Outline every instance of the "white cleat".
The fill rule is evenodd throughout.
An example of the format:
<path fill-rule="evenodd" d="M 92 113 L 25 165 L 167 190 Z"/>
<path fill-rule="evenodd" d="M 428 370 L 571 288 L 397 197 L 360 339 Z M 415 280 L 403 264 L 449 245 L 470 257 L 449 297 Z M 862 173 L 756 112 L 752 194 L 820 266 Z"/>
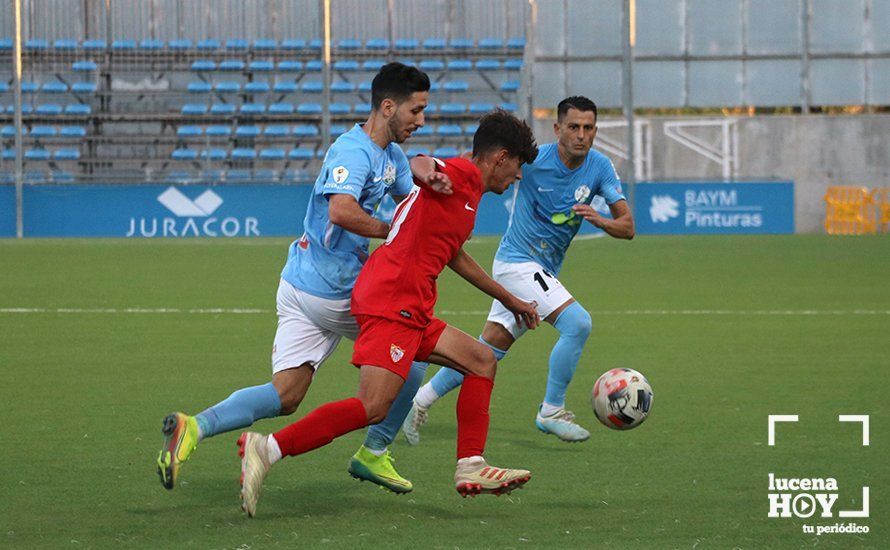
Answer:
<path fill-rule="evenodd" d="M 500 468 L 489 466 L 481 456 L 474 459 L 459 460 L 454 478 L 456 489 L 460 495 L 464 497 L 482 494 L 493 494 L 497 496 L 504 494 L 508 494 L 514 490 L 520 488 L 531 479 L 531 474 L 528 470 Z"/>
<path fill-rule="evenodd" d="M 540 414 L 540 407 L 536 419 L 536 426 L 540 431 L 557 436 L 560 440 L 568 442 L 579 442 L 586 441 L 590 436 L 589 432 L 575 422 L 575 415 L 570 411 L 562 409 L 553 415 L 545 417 Z"/>
<path fill-rule="evenodd" d="M 428 408 L 419 407 L 416 402 L 412 402 L 412 407 L 402 426 L 408 444 L 414 446 L 419 444 L 420 440 L 420 428 L 428 421 Z"/>
<path fill-rule="evenodd" d="M 241 489 L 240 493 L 242 510 L 247 513 L 249 517 L 255 517 L 256 507 L 264 479 L 271 467 L 268 455 L 266 436 L 253 432 L 244 432 L 238 440 L 239 452 L 241 459 Z"/>

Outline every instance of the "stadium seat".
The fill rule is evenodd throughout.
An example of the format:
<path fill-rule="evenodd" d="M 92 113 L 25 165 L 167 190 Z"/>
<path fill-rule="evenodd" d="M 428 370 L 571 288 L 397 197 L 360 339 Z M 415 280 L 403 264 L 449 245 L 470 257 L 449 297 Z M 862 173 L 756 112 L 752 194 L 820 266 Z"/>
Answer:
<path fill-rule="evenodd" d="M 379 38 L 371 38 L 366 41 L 365 46 L 366 50 L 372 50 L 376 51 L 389 49 L 389 42 L 387 39 Z"/>
<path fill-rule="evenodd" d="M 63 112 L 63 108 L 61 105 L 52 103 L 50 104 L 42 104 L 36 107 L 35 114 L 40 115 L 45 115 L 50 116 L 61 115 Z"/>
<path fill-rule="evenodd" d="M 9 91 L 9 85 L 8 83 L 4 81 L 0 81 L 0 93 L 5 93 Z"/>
<path fill-rule="evenodd" d="M 498 70 L 502 67 L 500 61 L 493 59 L 481 59 L 477 60 L 475 66 L 477 70 L 484 70 L 489 71 Z"/>
<path fill-rule="evenodd" d="M 472 39 L 462 38 L 458 38 L 454 39 L 451 39 L 449 43 L 450 48 L 457 50 L 468 50 L 474 48 L 474 43 Z"/>
<path fill-rule="evenodd" d="M 76 82 L 71 85 L 71 91 L 75 93 L 95 93 L 97 90 L 97 84 L 90 82 Z"/>
<path fill-rule="evenodd" d="M 285 102 L 277 102 L 270 105 L 268 110 L 269 114 L 278 115 L 288 115 L 293 114 L 297 110 L 295 106 L 291 103 Z"/>
<path fill-rule="evenodd" d="M 16 150 L 14 149 L 4 149 L 2 152 L 2 159 L 5 160 L 14 160 L 16 157 Z"/>
<path fill-rule="evenodd" d="M 205 132 L 207 136 L 214 137 L 223 137 L 230 136 L 232 132 L 231 126 L 217 125 L 206 126 Z"/>
<path fill-rule="evenodd" d="M 64 93 L 68 91 L 68 86 L 62 82 L 54 81 L 43 83 L 41 88 L 44 93 Z"/>
<path fill-rule="evenodd" d="M 236 93 L 241 91 L 241 83 L 237 81 L 219 81 L 214 86 L 215 91 L 219 93 Z"/>
<path fill-rule="evenodd" d="M 25 42 L 24 49 L 29 50 L 46 50 L 49 48 L 49 44 L 47 40 L 41 39 L 30 39 Z"/>
<path fill-rule="evenodd" d="M 208 110 L 208 106 L 205 104 L 184 104 L 181 109 L 181 114 L 186 115 L 202 115 L 207 114 Z"/>
<path fill-rule="evenodd" d="M 308 72 L 321 72 L 323 68 L 323 63 L 319 60 L 310 60 L 305 63 L 304 69 Z"/>
<path fill-rule="evenodd" d="M 355 85 L 349 82 L 338 81 L 331 84 L 331 91 L 334 93 L 352 93 L 356 91 Z"/>
<path fill-rule="evenodd" d="M 299 39 L 284 39 L 281 43 L 281 48 L 285 50 L 302 50 L 306 48 L 306 44 L 305 40 Z"/>
<path fill-rule="evenodd" d="M 298 91 L 298 86 L 295 82 L 285 81 L 279 81 L 274 84 L 273 91 L 277 93 L 294 93 Z"/>
<path fill-rule="evenodd" d="M 352 51 L 360 49 L 362 45 L 362 41 L 355 39 L 339 39 L 336 44 L 336 49 L 343 50 Z"/>
<path fill-rule="evenodd" d="M 264 182 L 273 182 L 277 180 L 277 171 L 273 169 L 259 169 L 255 170 L 254 177 L 254 181 Z"/>
<path fill-rule="evenodd" d="M 459 136 L 462 135 L 462 128 L 458 125 L 454 125 L 444 124 L 437 127 L 436 134 L 440 136 L 447 137 Z"/>
<path fill-rule="evenodd" d="M 300 148 L 295 148 L 290 150 L 288 154 L 288 158 L 292 160 L 310 160 L 315 156 L 312 150 Z"/>
<path fill-rule="evenodd" d="M 294 135 L 300 137 L 315 137 L 319 135 L 319 131 L 317 127 L 312 125 L 298 125 L 294 127 L 293 132 Z"/>
<path fill-rule="evenodd" d="M 231 156 L 230 154 L 232 160 L 252 160 L 256 158 L 257 154 L 255 150 L 251 148 L 236 148 L 231 151 Z"/>
<path fill-rule="evenodd" d="M 66 183 L 64 184 L 74 183 L 76 179 L 72 173 L 66 171 L 60 170 L 52 170 L 52 181 L 55 183 Z"/>
<path fill-rule="evenodd" d="M 473 136 L 478 129 L 478 124 L 471 124 L 464 127 L 464 134 L 468 136 Z"/>
<path fill-rule="evenodd" d="M 525 38 L 517 37 L 519 38 L 512 38 L 508 40 L 506 45 L 508 49 L 521 50 L 525 48 L 526 42 Z"/>
<path fill-rule="evenodd" d="M 262 149 L 259 154 L 259 158 L 263 160 L 283 160 L 285 157 L 285 152 L 283 149 L 273 148 L 269 148 L 265 149 Z"/>
<path fill-rule="evenodd" d="M 14 43 L 12 39 L 2 38 L 0 41 L 0 51 L 6 51 L 13 50 L 14 46 Z"/>
<path fill-rule="evenodd" d="M 191 71 L 212 71 L 216 69 L 216 64 L 213 60 L 202 59 L 200 60 L 195 60 L 191 65 Z"/>
<path fill-rule="evenodd" d="M 312 50 L 321 50 L 324 44 L 323 40 L 319 38 L 315 38 L 310 40 L 307 44 L 307 47 Z"/>
<path fill-rule="evenodd" d="M 112 50 L 117 51 L 131 51 L 136 49 L 136 44 L 135 40 L 125 39 L 120 40 L 116 40 L 112 42 Z"/>
<path fill-rule="evenodd" d="M 31 81 L 23 81 L 21 84 L 21 89 L 22 93 L 36 93 L 39 89 L 39 84 L 35 82 Z"/>
<path fill-rule="evenodd" d="M 331 103 L 329 106 L 329 110 L 331 114 L 335 115 L 339 115 L 348 114 L 351 112 L 351 106 L 346 103 Z"/>
<path fill-rule="evenodd" d="M 477 48 L 487 50 L 497 49 L 501 49 L 505 46 L 503 40 L 496 38 L 484 38 L 479 40 Z"/>
<path fill-rule="evenodd" d="M 254 60 L 250 62 L 248 67 L 250 71 L 259 72 L 268 72 L 273 71 L 275 67 L 274 62 L 267 60 Z"/>
<path fill-rule="evenodd" d="M 82 43 L 82 47 L 84 50 L 91 51 L 103 50 L 107 49 L 107 44 L 105 40 L 97 39 L 91 39 L 89 40 L 84 40 Z"/>
<path fill-rule="evenodd" d="M 23 114 L 29 114 L 33 113 L 34 109 L 33 105 L 27 103 L 23 103 L 21 109 Z M 5 110 L 7 114 L 15 114 L 15 105 L 8 105 Z"/>
<path fill-rule="evenodd" d="M 493 104 L 485 102 L 474 102 L 469 105 L 469 112 L 472 114 L 483 114 L 487 113 L 495 108 Z"/>
<path fill-rule="evenodd" d="M 434 114 L 438 112 L 439 107 L 437 104 L 433 103 L 429 103 L 425 109 L 424 108 L 424 113 L 428 115 L 430 114 Z"/>
<path fill-rule="evenodd" d="M 457 148 L 451 147 L 440 147 L 435 149 L 432 153 L 433 157 L 444 158 L 450 158 L 459 156 L 459 152 Z"/>
<path fill-rule="evenodd" d="M 212 86 L 210 83 L 202 81 L 194 81 L 189 83 L 187 87 L 187 91 L 191 93 L 208 93 L 212 91 Z"/>
<path fill-rule="evenodd" d="M 370 114 L 372 107 L 370 103 L 359 103 L 354 105 L 353 110 L 354 114 L 365 115 Z"/>
<path fill-rule="evenodd" d="M 443 71 L 446 67 L 444 62 L 440 60 L 428 59 L 420 61 L 419 68 L 424 71 L 429 72 Z"/>
<path fill-rule="evenodd" d="M 243 103 L 240 108 L 240 113 L 244 115 L 249 115 L 251 116 L 264 114 L 266 111 L 266 105 L 259 103 Z"/>
<path fill-rule="evenodd" d="M 171 153 L 171 158 L 175 160 L 184 160 L 188 161 L 197 159 L 197 151 L 189 149 L 182 148 L 176 149 Z"/>
<path fill-rule="evenodd" d="M 439 113 L 446 115 L 461 115 L 466 113 L 467 108 L 465 104 L 461 103 L 447 103 L 442 105 L 439 109 Z"/>
<path fill-rule="evenodd" d="M 210 114 L 219 116 L 228 115 L 234 115 L 237 109 L 235 105 L 227 104 L 220 103 L 211 105 L 210 110 Z"/>
<path fill-rule="evenodd" d="M 69 138 L 80 138 L 85 137 L 87 133 L 86 128 L 79 126 L 62 126 L 59 130 L 59 136 Z"/>
<path fill-rule="evenodd" d="M 374 59 L 365 60 L 362 64 L 362 70 L 372 72 L 376 72 L 386 64 L 386 60 Z"/>
<path fill-rule="evenodd" d="M 245 138 L 254 138 L 260 136 L 260 129 L 258 126 L 248 125 L 243 125 L 237 127 L 235 131 L 235 136 Z"/>
<path fill-rule="evenodd" d="M 225 171 L 221 169 L 205 169 L 200 172 L 199 177 L 201 181 L 209 183 L 217 183 L 221 182 L 225 180 Z"/>
<path fill-rule="evenodd" d="M 176 39 L 168 41 L 168 47 L 170 50 L 179 51 L 188 50 L 192 48 L 192 41 L 187 39 Z"/>
<path fill-rule="evenodd" d="M 428 125 L 417 128 L 413 135 L 419 137 L 430 136 L 434 134 L 434 131 L 432 127 Z"/>
<path fill-rule="evenodd" d="M 302 84 L 301 88 L 303 93 L 322 93 L 324 88 L 323 83 L 319 81 L 307 81 Z"/>
<path fill-rule="evenodd" d="M 220 44 L 219 40 L 213 39 L 205 39 L 199 41 L 196 45 L 197 50 L 208 51 L 217 50 L 220 48 Z"/>
<path fill-rule="evenodd" d="M 244 70 L 245 66 L 244 61 L 236 59 L 228 59 L 220 62 L 219 65 L 219 70 L 224 71 L 240 71 Z"/>
<path fill-rule="evenodd" d="M 54 41 L 53 45 L 53 49 L 67 51 L 76 50 L 78 46 L 78 41 L 69 39 L 59 39 Z"/>
<path fill-rule="evenodd" d="M 264 136 L 273 138 L 280 137 L 285 137 L 290 135 L 290 128 L 287 126 L 275 125 L 273 126 L 268 126 L 264 129 L 263 134 Z"/>
<path fill-rule="evenodd" d="M 323 110 L 321 105 L 317 103 L 301 103 L 297 108 L 297 113 L 301 115 L 317 115 L 322 114 Z"/>
<path fill-rule="evenodd" d="M 278 62 L 278 70 L 284 72 L 301 72 L 303 69 L 303 64 L 301 61 L 291 60 L 286 60 Z"/>
<path fill-rule="evenodd" d="M 254 94 L 267 93 L 271 90 L 268 82 L 261 81 L 259 82 L 256 81 L 245 84 L 244 89 L 245 92 Z"/>
<path fill-rule="evenodd" d="M 515 103 L 511 102 L 504 102 L 499 105 L 500 108 L 512 113 L 517 111 L 519 106 Z"/>
<path fill-rule="evenodd" d="M 185 126 L 180 126 L 177 130 L 176 135 L 179 137 L 196 137 L 201 136 L 203 132 L 203 128 L 199 126 L 193 126 L 187 125 Z"/>
<path fill-rule="evenodd" d="M 509 59 L 504 61 L 503 68 L 506 70 L 521 70 L 523 63 L 522 59 Z"/>
<path fill-rule="evenodd" d="M 418 48 L 420 43 L 415 39 L 396 39 L 395 42 L 395 50 L 414 50 Z"/>
<path fill-rule="evenodd" d="M 55 137 L 57 133 L 56 128 L 52 126 L 33 126 L 30 132 L 30 136 L 37 138 L 42 138 Z"/>
<path fill-rule="evenodd" d="M 15 126 L 9 125 L 5 125 L 0 130 L 0 137 L 6 138 L 10 138 L 16 136 L 16 131 Z M 22 135 L 27 135 L 28 131 L 26 127 L 22 125 Z"/>
<path fill-rule="evenodd" d="M 521 84 L 519 80 L 509 80 L 502 83 L 500 87 L 500 91 L 505 92 L 515 92 L 519 90 Z"/>
<path fill-rule="evenodd" d="M 231 182 L 247 182 L 252 180 L 252 176 L 249 170 L 241 169 L 232 169 L 227 171 L 225 175 L 226 181 Z"/>
<path fill-rule="evenodd" d="M 34 184 L 37 183 L 42 183 L 46 181 L 46 177 L 44 171 L 40 170 L 26 170 L 23 175 L 24 183 Z"/>
<path fill-rule="evenodd" d="M 78 160 L 81 155 L 79 150 L 74 148 L 65 148 L 56 150 L 53 154 L 53 158 L 56 160 Z"/>
<path fill-rule="evenodd" d="M 214 161 L 225 160 L 227 156 L 227 150 L 220 148 L 211 148 L 200 151 L 200 158 Z"/>
<path fill-rule="evenodd" d="M 90 106 L 83 104 L 75 103 L 66 105 L 64 109 L 64 114 L 68 115 L 77 116 L 83 116 L 90 115 L 92 111 Z"/>
<path fill-rule="evenodd" d="M 363 93 L 370 93 L 372 90 L 372 82 L 370 81 L 364 81 L 359 83 L 358 88 L 358 92 Z"/>
<path fill-rule="evenodd" d="M 333 68 L 335 71 L 346 72 L 351 72 L 358 71 L 360 66 L 358 61 L 352 60 L 338 60 L 333 63 Z"/>
<path fill-rule="evenodd" d="M 160 40 L 152 39 L 145 39 L 140 42 L 139 47 L 142 50 L 155 51 L 160 50 L 164 48 L 164 41 Z"/>
<path fill-rule="evenodd" d="M 444 83 L 443 87 L 444 91 L 454 93 L 461 93 L 469 91 L 469 84 L 465 81 L 450 81 Z"/>
<path fill-rule="evenodd" d="M 98 67 L 94 61 L 88 60 L 80 60 L 82 61 L 77 61 L 72 64 L 72 70 L 78 72 L 89 72 L 96 71 Z"/>
<path fill-rule="evenodd" d="M 347 127 L 344 125 L 331 125 L 330 129 L 330 133 L 332 137 L 337 137 L 348 131 Z"/>
<path fill-rule="evenodd" d="M 471 70 L 473 66 L 471 61 L 466 59 L 456 59 L 454 60 L 450 60 L 447 65 L 447 69 L 450 71 L 466 71 Z"/>
<path fill-rule="evenodd" d="M 192 180 L 192 176 L 191 172 L 182 170 L 172 170 L 167 173 L 165 180 L 166 181 L 178 183 L 188 183 Z"/>
<path fill-rule="evenodd" d="M 411 147 L 406 152 L 406 156 L 410 158 L 419 155 L 425 155 L 430 156 L 430 149 L 422 147 Z"/>
<path fill-rule="evenodd" d="M 446 40 L 437 38 L 431 38 L 423 40 L 423 48 L 429 50 L 443 50 L 446 46 Z"/>
<path fill-rule="evenodd" d="M 278 45 L 277 41 L 272 39 L 256 39 L 253 44 L 253 48 L 256 50 L 273 50 L 277 49 Z"/>
<path fill-rule="evenodd" d="M 227 39 L 225 45 L 226 50 L 243 51 L 248 50 L 250 45 L 248 40 L 242 39 Z"/>

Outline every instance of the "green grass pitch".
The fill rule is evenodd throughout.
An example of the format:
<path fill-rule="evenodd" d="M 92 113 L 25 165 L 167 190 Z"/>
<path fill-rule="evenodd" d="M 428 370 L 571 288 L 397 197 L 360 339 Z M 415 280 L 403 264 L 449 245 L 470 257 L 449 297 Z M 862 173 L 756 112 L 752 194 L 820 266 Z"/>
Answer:
<path fill-rule="evenodd" d="M 511 496 L 462 499 L 453 489 L 456 391 L 436 406 L 419 447 L 408 447 L 400 436 L 393 448 L 399 471 L 416 483 L 414 493 L 399 497 L 347 476 L 346 462 L 361 442 L 364 432 L 351 434 L 314 453 L 283 461 L 269 474 L 255 520 L 243 517 L 238 505 L 237 431 L 203 442 L 183 470 L 181 486 L 168 493 L 158 482 L 154 463 L 161 441 L 161 419 L 170 411 L 198 412 L 241 387 L 269 381 L 276 281 L 286 253 L 286 240 L 0 240 L 0 370 L 3 472 L 0 547 L 106 547 L 219 548 L 306 547 L 355 548 L 603 547 L 642 548 L 888 547 L 890 341 L 890 238 L 878 237 L 761 236 L 755 237 L 639 237 L 630 243 L 604 239 L 578 241 L 572 248 L 560 279 L 593 315 L 594 327 L 567 400 L 592 435 L 588 442 L 568 445 L 537 432 L 532 421 L 544 389 L 548 353 L 557 335 L 548 325 L 520 340 L 499 367 L 487 455 L 493 464 L 530 468 L 534 479 Z M 629 433 L 598 426 L 589 407 L 589 392 L 598 374 L 617 365 L 640 369 L 653 385 L 654 403 L 649 421 Z M 781 477 L 834 477 L 841 494 L 831 519 L 768 518 L 768 472 Z M 348 363 L 352 345 L 344 343 L 319 373 L 306 401 L 294 417 L 260 421 L 257 430 L 272 432 L 327 400 L 351 396 L 358 374 Z M 439 311 L 444 319 L 476 336 L 481 329 L 490 300 L 448 272 L 441 277 Z M 804 534 L 802 526 L 852 522 L 869 526 L 869 534 Z M 779 425 L 776 446 L 767 446 L 767 415 L 798 414 L 800 423 Z M 870 414 L 870 446 L 862 447 L 860 425 L 838 423 L 838 414 Z M 475 239 L 466 248 L 489 267 L 497 240 Z M 870 486 L 870 518 L 839 519 L 838 510 L 859 510 L 863 485 Z M 262 312 L 232 313 L 232 309 L 258 309 Z"/>

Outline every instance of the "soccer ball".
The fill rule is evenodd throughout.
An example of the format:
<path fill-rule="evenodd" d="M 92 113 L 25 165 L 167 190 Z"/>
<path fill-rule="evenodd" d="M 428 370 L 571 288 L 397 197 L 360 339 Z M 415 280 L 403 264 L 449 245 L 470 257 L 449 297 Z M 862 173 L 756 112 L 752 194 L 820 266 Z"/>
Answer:
<path fill-rule="evenodd" d="M 591 399 L 594 413 L 599 421 L 607 427 L 618 430 L 628 430 L 636 427 L 643 423 L 648 416 L 652 402 L 652 392 L 651 387 L 645 377 L 640 373 L 634 370 L 626 368 L 615 368 L 603 374 L 596 382 L 593 388 Z"/>

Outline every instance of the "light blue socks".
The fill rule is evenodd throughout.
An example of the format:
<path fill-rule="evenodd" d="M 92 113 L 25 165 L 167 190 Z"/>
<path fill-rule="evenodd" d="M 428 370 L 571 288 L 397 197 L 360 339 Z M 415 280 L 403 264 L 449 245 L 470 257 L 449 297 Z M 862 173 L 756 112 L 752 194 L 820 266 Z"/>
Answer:
<path fill-rule="evenodd" d="M 196 415 L 196 419 L 200 429 L 202 439 L 252 425 L 256 421 L 260 419 L 277 417 L 280 412 L 281 403 L 276 389 L 271 382 L 263 385 L 244 388 L 236 391 L 223 401 Z"/>
<path fill-rule="evenodd" d="M 567 388 L 572 379 L 586 341 L 592 329 L 592 321 L 588 312 L 578 303 L 574 302 L 561 312 L 553 326 L 560 332 L 560 337 L 551 352 L 549 362 L 549 371 L 544 404 L 553 407 L 563 407 Z"/>
<path fill-rule="evenodd" d="M 364 446 L 373 451 L 383 451 L 393 442 L 411 408 L 413 399 L 424 378 L 429 363 L 413 362 L 404 384 L 392 404 L 384 420 L 377 424 L 370 427 L 368 431 Z"/>

